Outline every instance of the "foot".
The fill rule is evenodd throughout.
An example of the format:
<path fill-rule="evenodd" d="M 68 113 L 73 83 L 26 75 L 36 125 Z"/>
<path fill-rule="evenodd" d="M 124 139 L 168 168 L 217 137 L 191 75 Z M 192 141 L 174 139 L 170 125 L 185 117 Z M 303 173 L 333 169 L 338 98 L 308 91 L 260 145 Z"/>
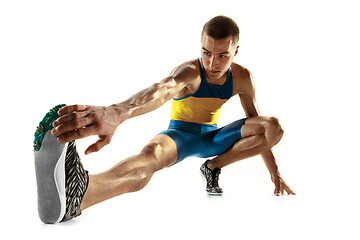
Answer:
<path fill-rule="evenodd" d="M 201 166 L 200 170 L 202 175 L 205 179 L 207 183 L 206 188 L 206 192 L 210 195 L 214 195 L 218 196 L 222 195 L 223 191 L 222 190 L 219 186 L 218 184 L 219 178 L 219 174 L 221 173 L 221 169 L 217 168 L 216 168 L 213 170 L 209 169 L 207 165 L 207 162 L 210 160 L 208 160 Z"/>
<path fill-rule="evenodd" d="M 51 134 L 52 124 L 58 117 L 57 111 L 64 105 L 58 105 L 49 111 L 40 123 L 35 133 L 34 148 L 36 177 L 37 181 L 38 205 L 38 211 L 40 219 L 45 223 L 57 223 L 61 221 L 66 221 L 78 216 L 81 214 L 80 205 L 83 197 L 88 185 L 88 173 L 84 169 L 82 165 L 78 154 L 76 150 L 75 140 L 64 144 L 59 143 L 56 137 Z"/>

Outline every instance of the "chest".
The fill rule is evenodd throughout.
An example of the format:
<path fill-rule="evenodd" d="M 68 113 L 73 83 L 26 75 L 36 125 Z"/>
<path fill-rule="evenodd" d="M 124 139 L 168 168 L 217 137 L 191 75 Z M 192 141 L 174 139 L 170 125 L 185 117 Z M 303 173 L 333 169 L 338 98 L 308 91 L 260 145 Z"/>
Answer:
<path fill-rule="evenodd" d="M 200 91 L 201 92 L 206 92 L 210 91 L 211 92 L 215 95 L 221 95 L 225 94 L 226 95 L 230 95 L 227 93 L 232 87 L 232 83 L 228 83 L 227 82 L 227 78 L 228 78 L 225 74 L 225 76 L 217 80 L 205 79 L 198 78 L 190 84 L 181 92 L 181 97 L 185 97 L 191 95 Z M 225 92 L 222 94 L 223 90 Z M 228 80 L 230 81 L 232 82 L 232 80 Z"/>

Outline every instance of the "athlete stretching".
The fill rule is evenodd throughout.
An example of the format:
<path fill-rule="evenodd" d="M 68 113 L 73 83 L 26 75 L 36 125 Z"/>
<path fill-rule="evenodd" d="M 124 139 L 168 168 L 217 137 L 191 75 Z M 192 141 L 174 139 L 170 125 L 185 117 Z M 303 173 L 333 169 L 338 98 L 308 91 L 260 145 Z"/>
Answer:
<path fill-rule="evenodd" d="M 90 106 L 84 105 L 58 106 L 48 113 L 37 129 L 34 143 L 38 193 L 39 215 L 44 222 L 52 223 L 70 219 L 80 214 L 82 210 L 97 203 L 122 194 L 140 190 L 147 184 L 154 173 L 159 170 L 179 162 L 190 156 L 196 156 L 204 158 L 214 157 L 203 164 L 200 169 L 207 182 L 206 191 L 213 195 L 222 195 L 222 190 L 218 184 L 220 169 L 237 161 L 260 154 L 268 169 L 275 187 L 274 194 L 278 196 L 285 191 L 289 194 L 295 194 L 281 177 L 271 148 L 280 141 L 283 132 L 276 118 L 260 116 L 256 107 L 254 88 L 249 70 L 232 62 L 238 51 L 239 28 L 232 19 L 219 15 L 206 23 L 203 29 L 201 43 L 201 58 L 184 63 L 174 69 L 168 77 L 137 93 L 124 102 L 106 107 Z M 118 126 L 126 120 L 154 110 L 172 98 L 171 120 L 169 128 L 155 136 L 137 155 L 127 158 L 103 173 L 90 175 L 84 170 L 76 151 L 74 140 L 98 134 L 99 140 L 86 149 L 86 154 L 98 151 L 110 141 Z M 236 121 L 220 129 L 216 126 L 221 107 L 233 95 L 238 95 L 247 118 Z"/>

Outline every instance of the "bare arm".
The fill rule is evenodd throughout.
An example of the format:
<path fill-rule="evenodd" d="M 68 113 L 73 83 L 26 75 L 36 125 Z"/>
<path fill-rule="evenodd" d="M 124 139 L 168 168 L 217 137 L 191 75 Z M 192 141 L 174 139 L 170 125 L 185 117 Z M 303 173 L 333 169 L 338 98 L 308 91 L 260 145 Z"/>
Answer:
<path fill-rule="evenodd" d="M 255 97 L 255 90 L 251 74 L 248 70 L 248 75 L 245 79 L 247 88 L 241 93 L 239 93 L 240 100 L 246 115 L 248 118 L 260 116 Z M 266 166 L 268 169 L 271 175 L 275 175 L 277 174 L 279 175 L 278 171 L 278 167 L 274 156 L 271 149 L 261 154 Z"/>
<path fill-rule="evenodd" d="M 58 137 L 58 141 L 64 143 L 70 141 L 87 137 L 93 135 L 99 135 L 99 140 L 87 148 L 85 152 L 87 154 L 98 151 L 110 142 L 118 126 L 127 119 L 147 113 L 156 109 L 172 98 L 188 85 L 194 78 L 194 74 L 197 74 L 196 67 L 190 63 L 185 63 L 174 69 L 170 75 L 161 81 L 133 95 L 123 102 L 106 107 L 83 105 L 71 105 L 63 107 L 59 111 L 60 116 L 53 124 L 54 128 L 51 133 Z"/>
<path fill-rule="evenodd" d="M 187 86 L 194 78 L 194 76 L 197 72 L 196 73 L 196 68 L 193 64 L 189 63 L 184 63 L 173 70 L 169 76 L 161 81 L 152 85 L 149 87 L 133 95 L 125 101 L 118 104 L 111 105 L 110 107 L 115 109 L 119 117 L 120 115 L 119 124 L 120 124 L 125 120 L 120 116 L 124 115 L 126 119 L 138 116 L 152 111 L 160 107 L 166 102 L 171 99 Z"/>
<path fill-rule="evenodd" d="M 271 149 L 270 149 L 260 154 L 271 176 L 272 181 L 274 182 L 275 186 L 274 194 L 278 196 L 282 193 L 283 194 L 285 189 L 289 194 L 295 194 L 281 177 L 276 160 Z M 240 100 L 246 115 L 248 118 L 260 116 L 255 97 L 255 91 L 254 86 L 251 74 L 248 70 L 247 78 L 245 80 L 247 84 L 245 90 L 241 93 L 239 93 Z"/>
<path fill-rule="evenodd" d="M 169 76 L 158 83 L 156 83 L 145 89 L 133 95 L 128 99 L 122 103 L 116 104 L 109 106 L 116 110 L 119 116 L 123 115 L 125 110 L 126 119 L 138 116 L 152 111 L 160 107 L 166 102 L 172 98 L 184 88 L 187 86 L 187 82 L 182 79 L 178 79 L 173 76 Z M 123 122 L 120 118 L 119 123 Z"/>

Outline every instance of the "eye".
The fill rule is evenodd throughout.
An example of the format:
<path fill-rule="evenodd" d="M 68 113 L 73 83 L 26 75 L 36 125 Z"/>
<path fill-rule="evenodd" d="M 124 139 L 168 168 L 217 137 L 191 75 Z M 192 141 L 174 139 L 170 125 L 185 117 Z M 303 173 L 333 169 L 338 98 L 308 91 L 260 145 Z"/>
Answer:
<path fill-rule="evenodd" d="M 208 56 L 212 55 L 208 52 L 204 52 L 204 55 Z"/>
<path fill-rule="evenodd" d="M 225 55 L 220 55 L 220 58 L 224 59 L 228 57 Z"/>

